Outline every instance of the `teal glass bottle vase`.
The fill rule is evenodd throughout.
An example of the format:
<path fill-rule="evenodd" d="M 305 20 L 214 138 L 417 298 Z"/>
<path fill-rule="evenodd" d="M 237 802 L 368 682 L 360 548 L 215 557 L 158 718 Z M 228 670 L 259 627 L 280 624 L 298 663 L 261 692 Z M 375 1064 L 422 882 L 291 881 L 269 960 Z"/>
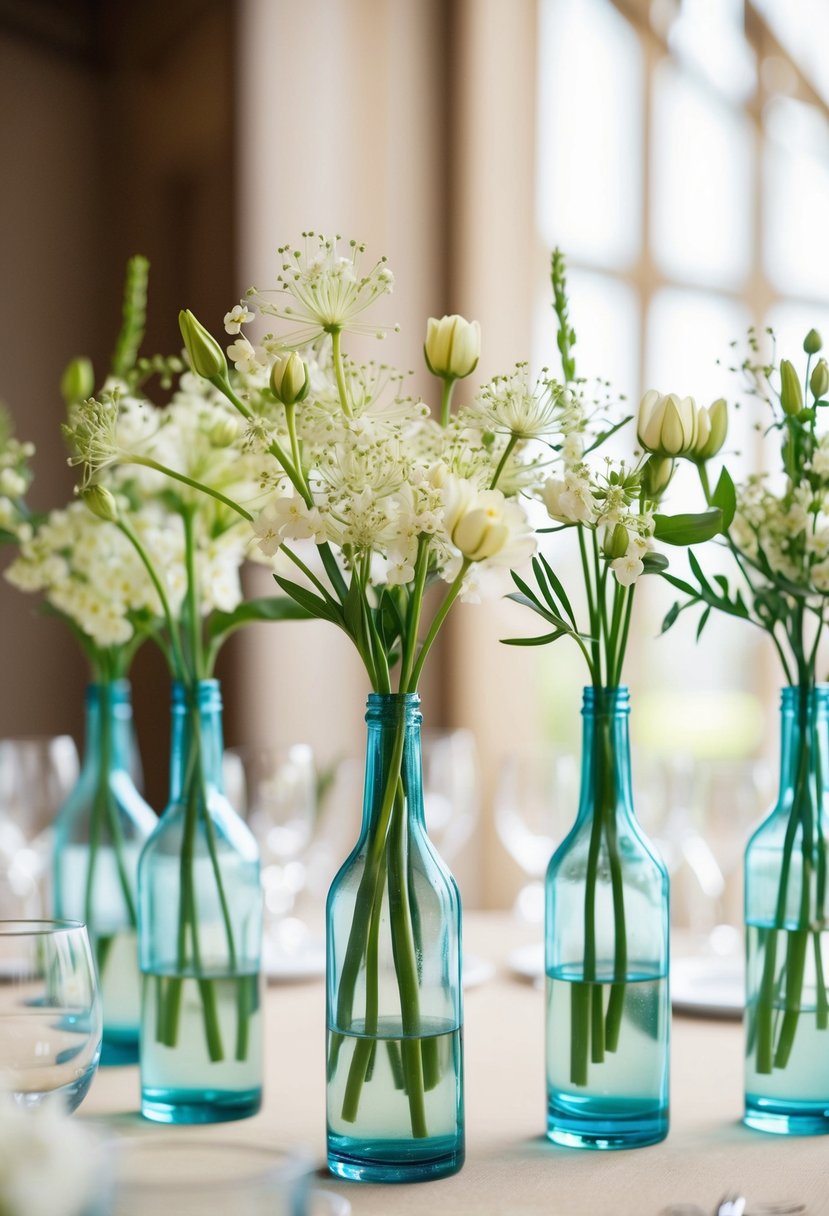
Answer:
<path fill-rule="evenodd" d="M 829 937 L 827 926 L 827 838 L 829 831 L 827 784 L 829 777 L 829 685 L 808 685 L 783 689 L 779 796 L 775 805 L 749 841 L 745 855 L 746 1003 L 745 1124 L 755 1129 L 780 1134 L 826 1134 L 829 1130 Z"/>
<path fill-rule="evenodd" d="M 362 829 L 356 846 L 333 881 L 327 902 L 327 1105 L 329 1169 L 339 1177 L 376 1182 L 408 1182 L 442 1177 L 459 1171 L 464 1159 L 461 951 L 461 909 L 458 888 L 427 836 L 423 809 L 419 697 L 415 694 L 370 694 L 367 711 L 368 737 Z"/>
<path fill-rule="evenodd" d="M 131 773 L 134 745 L 129 682 L 121 680 L 88 685 L 86 696 L 86 727 L 84 760 L 77 783 L 58 812 L 55 825 L 52 865 L 55 917 L 86 923 L 96 961 L 103 1004 L 104 1025 L 101 1064 L 135 1064 L 138 1058 L 141 993 L 138 964 L 136 892 L 138 859 L 143 845 L 156 826 L 157 818 L 136 789 Z"/>
<path fill-rule="evenodd" d="M 546 876 L 546 1001 L 547 1137 L 556 1144 L 597 1149 L 631 1148 L 659 1142 L 667 1135 L 669 1123 L 669 882 L 666 869 L 635 819 L 631 787 L 628 689 L 587 687 L 583 699 L 583 733 L 580 800 L 575 824 L 551 859 Z"/>
<path fill-rule="evenodd" d="M 141 1029 L 141 1111 L 146 1118 L 163 1123 L 205 1123 L 250 1117 L 260 1109 L 262 1089 L 262 1024 L 260 978 L 262 903 L 258 847 L 250 831 L 225 798 L 222 780 L 222 703 L 218 681 L 205 679 L 190 687 L 177 682 L 173 688 L 170 802 L 141 856 L 139 867 L 139 957 L 143 983 L 143 1007 Z"/>

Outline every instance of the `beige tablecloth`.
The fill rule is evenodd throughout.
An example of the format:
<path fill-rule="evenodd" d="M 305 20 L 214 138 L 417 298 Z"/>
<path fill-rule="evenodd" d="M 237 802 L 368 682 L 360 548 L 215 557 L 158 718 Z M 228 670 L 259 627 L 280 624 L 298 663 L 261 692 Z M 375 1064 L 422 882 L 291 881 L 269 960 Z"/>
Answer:
<path fill-rule="evenodd" d="M 829 1216 L 829 1138 L 786 1139 L 749 1132 L 739 1124 L 742 1105 L 742 1031 L 739 1024 L 674 1017 L 672 1052 L 672 1130 L 664 1144 L 636 1151 L 599 1153 L 553 1148 L 544 1138 L 543 993 L 511 977 L 504 963 L 510 950 L 533 936 L 502 914 L 470 914 L 465 921 L 466 950 L 491 959 L 499 967 L 495 979 L 467 993 L 465 1005 L 467 1161 L 459 1176 L 432 1183 L 393 1188 L 330 1181 L 330 1187 L 349 1197 L 354 1213 L 499 1216 L 655 1216 L 669 1203 L 694 1201 L 710 1212 L 725 1192 L 737 1190 L 758 1204 L 776 1199 L 805 1202 L 810 1216 Z M 263 1112 L 254 1119 L 206 1128 L 168 1129 L 169 1134 L 253 1143 L 307 1148 L 324 1163 L 324 994 L 322 981 L 270 987 L 266 1007 L 266 1094 Z M 139 1093 L 137 1068 L 101 1070 L 79 1114 L 128 1136 L 159 1132 L 136 1115 Z"/>

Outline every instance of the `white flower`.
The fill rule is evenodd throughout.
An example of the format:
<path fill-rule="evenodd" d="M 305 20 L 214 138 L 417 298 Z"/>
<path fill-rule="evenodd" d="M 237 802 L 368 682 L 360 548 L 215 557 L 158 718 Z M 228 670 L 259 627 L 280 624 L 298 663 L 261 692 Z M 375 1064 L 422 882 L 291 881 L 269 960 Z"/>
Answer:
<path fill-rule="evenodd" d="M 228 347 L 227 354 L 233 362 L 237 371 L 254 375 L 264 367 L 257 358 L 256 350 L 246 337 L 241 336 Z"/>
<path fill-rule="evenodd" d="M 274 556 L 284 539 L 307 539 L 321 535 L 323 527 L 319 511 L 315 508 L 309 508 L 302 497 L 296 493 L 289 497 L 281 497 L 271 500 L 254 522 L 253 528 L 257 537 L 260 550 L 267 556 Z"/>
<path fill-rule="evenodd" d="M 641 400 L 637 430 L 639 440 L 645 450 L 674 457 L 686 454 L 694 449 L 699 432 L 700 422 L 700 413 L 692 397 L 680 398 L 674 394 L 663 396 L 651 389 Z M 706 412 L 704 427 L 707 428 L 704 442 L 710 432 L 710 420 Z"/>
<path fill-rule="evenodd" d="M 622 557 L 614 559 L 611 563 L 611 568 L 618 583 L 623 586 L 630 586 L 641 576 L 644 570 L 644 564 L 640 557 L 630 550 Z"/>
<path fill-rule="evenodd" d="M 389 585 L 406 585 L 414 579 L 415 573 L 414 563 L 410 559 L 410 554 L 405 552 L 401 553 L 391 548 L 388 554 L 388 562 L 385 574 L 385 582 Z"/>
<path fill-rule="evenodd" d="M 20 497 L 25 493 L 27 486 L 27 480 L 15 468 L 5 468 L 0 470 L 0 494 L 9 498 L 16 498 Z"/>
<path fill-rule="evenodd" d="M 477 365 L 480 356 L 481 342 L 480 324 L 476 321 L 471 322 L 456 314 L 437 319 L 433 317 L 428 318 L 424 353 L 429 370 L 436 376 L 446 379 L 460 379 L 470 375 Z"/>
<path fill-rule="evenodd" d="M 338 250 L 338 240 L 308 232 L 304 252 L 285 246 L 278 251 L 284 259 L 276 293 L 289 297 L 289 302 L 280 304 L 271 303 L 265 296 L 274 293 L 252 290 L 248 293 L 261 313 L 276 316 L 293 324 L 296 328 L 281 337 L 281 346 L 286 349 L 308 345 L 326 334 L 345 331 L 382 337 L 387 327 L 371 325 L 359 320 L 363 312 L 379 298 L 393 290 L 394 277 L 383 257 L 365 273 L 360 273 L 360 261 L 366 247 L 354 241 L 349 242 L 350 256 L 341 256 Z"/>
<path fill-rule="evenodd" d="M 477 399 L 476 408 L 484 424 L 497 432 L 505 432 L 519 439 L 547 438 L 561 428 L 560 402 L 562 387 L 553 381 L 541 381 L 534 386 L 530 385 L 527 364 L 519 364 L 511 375 L 496 377 L 482 389 Z"/>
<path fill-rule="evenodd" d="M 8 1097 L 0 1106 L 0 1210 L 4 1216 L 80 1216 L 92 1208 L 106 1167 L 101 1143 L 82 1122 L 69 1117 L 58 1105 L 49 1103 L 37 1108 L 16 1107 Z"/>
<path fill-rule="evenodd" d="M 542 486 L 541 495 L 550 517 L 562 523 L 571 524 L 593 521 L 598 509 L 589 480 L 583 475 L 567 470 L 564 480 L 550 479 Z"/>
<path fill-rule="evenodd" d="M 244 302 L 240 302 L 231 309 L 224 317 L 224 327 L 226 332 L 230 335 L 238 335 L 241 331 L 241 326 L 250 322 L 254 319 L 254 315 L 247 307 Z"/>
<path fill-rule="evenodd" d="M 535 551 L 535 541 L 523 510 L 517 504 L 506 499 L 500 490 L 479 490 L 473 483 L 450 476 L 442 490 L 444 504 L 443 521 L 450 542 L 470 561 L 492 560 L 501 565 L 518 565 Z"/>

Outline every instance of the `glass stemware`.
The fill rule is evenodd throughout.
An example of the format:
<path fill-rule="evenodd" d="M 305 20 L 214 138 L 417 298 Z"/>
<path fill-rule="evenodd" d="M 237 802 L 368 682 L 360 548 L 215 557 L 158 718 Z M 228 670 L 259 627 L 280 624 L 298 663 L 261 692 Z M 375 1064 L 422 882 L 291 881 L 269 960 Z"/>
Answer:
<path fill-rule="evenodd" d="M 450 865 L 459 855 L 469 840 L 475 827 L 479 813 L 478 758 L 473 734 L 467 729 L 427 730 L 422 733 L 423 787 L 424 808 L 427 830 L 441 857 Z"/>
<path fill-rule="evenodd" d="M 69 735 L 0 740 L 0 918 L 43 916 L 49 902 L 49 895 L 46 889 L 52 825 L 57 811 L 77 781 L 79 770 L 77 746 Z"/>
<path fill-rule="evenodd" d="M 578 801 L 579 774 L 576 758 L 572 752 L 549 745 L 542 745 L 506 757 L 500 770 L 495 797 L 495 819 L 498 835 L 510 855 L 531 880 L 520 890 L 514 909 L 522 920 L 540 925 L 544 918 L 544 876 L 551 856 L 571 827 Z"/>
<path fill-rule="evenodd" d="M 99 1062 L 102 1037 L 102 1012 L 94 964 L 86 927 L 73 921 L 22 920 L 0 922 L 0 1085 L 21 1105 L 36 1106 L 51 1098 L 61 1098 L 70 1111 L 75 1109 L 87 1094 Z"/>

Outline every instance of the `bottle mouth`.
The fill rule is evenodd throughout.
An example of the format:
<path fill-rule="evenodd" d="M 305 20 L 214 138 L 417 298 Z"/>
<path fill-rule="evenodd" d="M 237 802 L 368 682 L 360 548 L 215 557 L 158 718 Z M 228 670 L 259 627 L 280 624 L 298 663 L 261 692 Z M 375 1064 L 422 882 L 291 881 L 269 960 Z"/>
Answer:
<path fill-rule="evenodd" d="M 366 713 L 366 722 L 397 723 L 402 719 L 412 723 L 418 723 L 422 721 L 422 715 L 420 711 L 421 702 L 419 693 L 381 693 L 373 692 L 368 695 Z"/>
<path fill-rule="evenodd" d="M 582 714 L 628 714 L 630 710 L 630 694 L 628 686 L 595 687 L 591 685 L 584 688 L 583 693 Z"/>
<path fill-rule="evenodd" d="M 812 700 L 823 706 L 829 704 L 829 682 L 817 682 L 809 686 L 791 685 L 781 688 L 781 708 L 792 708 L 796 706 L 800 698 L 804 693 Z"/>
<path fill-rule="evenodd" d="M 212 678 L 197 681 L 191 685 L 178 680 L 173 681 L 171 697 L 173 708 L 185 708 L 197 706 L 201 709 L 220 708 L 222 704 L 220 683 L 218 679 Z"/>
<path fill-rule="evenodd" d="M 110 681 L 101 681 L 91 682 L 87 685 L 85 698 L 88 706 L 98 704 L 106 698 L 115 703 L 127 704 L 131 703 L 131 685 L 129 680 L 124 677 Z"/>

